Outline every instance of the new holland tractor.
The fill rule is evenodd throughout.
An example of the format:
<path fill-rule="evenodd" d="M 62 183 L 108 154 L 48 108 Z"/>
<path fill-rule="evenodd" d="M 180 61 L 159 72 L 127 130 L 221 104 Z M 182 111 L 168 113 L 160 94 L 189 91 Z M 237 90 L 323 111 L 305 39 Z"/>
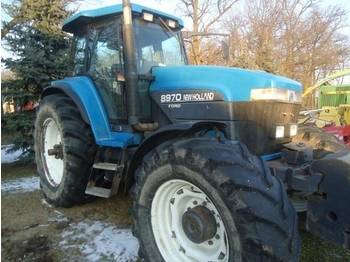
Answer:
<path fill-rule="evenodd" d="M 74 35 L 68 77 L 55 81 L 43 91 L 35 125 L 35 146 L 37 170 L 43 192 L 49 201 L 57 206 L 69 207 L 89 201 L 93 197 L 109 197 L 116 194 L 118 189 L 131 194 L 133 202 L 130 212 L 135 221 L 133 233 L 139 240 L 139 257 L 147 261 L 299 261 L 300 239 L 298 233 L 297 212 L 306 213 L 306 226 L 309 232 L 349 248 L 350 238 L 350 152 L 335 137 L 317 128 L 300 127 L 296 124 L 302 97 L 302 86 L 296 81 L 264 72 L 213 66 L 189 66 L 186 56 L 182 31 L 184 22 L 177 17 L 123 0 L 122 4 L 78 13 L 63 23 L 63 30 Z"/>

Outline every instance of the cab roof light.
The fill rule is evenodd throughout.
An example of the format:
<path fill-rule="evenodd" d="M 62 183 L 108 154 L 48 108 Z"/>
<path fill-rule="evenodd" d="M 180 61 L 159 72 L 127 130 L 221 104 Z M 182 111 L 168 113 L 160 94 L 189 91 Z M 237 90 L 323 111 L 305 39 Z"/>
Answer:
<path fill-rule="evenodd" d="M 170 19 L 166 20 L 166 24 L 171 28 L 176 28 L 177 26 L 177 25 L 176 21 L 172 20 L 168 20 Z"/>
<path fill-rule="evenodd" d="M 142 16 L 145 21 L 153 22 L 154 16 L 153 18 L 153 14 L 145 12 L 144 13 L 143 11 Z"/>
<path fill-rule="evenodd" d="M 290 138 L 296 136 L 298 131 L 298 124 L 294 123 L 290 124 L 285 125 L 285 137 Z"/>

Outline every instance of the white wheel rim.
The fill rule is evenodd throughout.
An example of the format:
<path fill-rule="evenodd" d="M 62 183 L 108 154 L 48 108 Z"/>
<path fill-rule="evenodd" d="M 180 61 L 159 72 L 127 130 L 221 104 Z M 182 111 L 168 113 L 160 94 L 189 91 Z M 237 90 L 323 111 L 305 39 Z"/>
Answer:
<path fill-rule="evenodd" d="M 55 121 L 51 118 L 47 118 L 43 125 L 43 149 L 42 156 L 44 165 L 45 173 L 47 180 L 52 186 L 57 187 L 61 183 L 63 176 L 63 159 L 58 159 L 53 156 L 48 154 L 48 150 L 54 148 L 54 146 L 62 143 L 61 134 Z"/>
<path fill-rule="evenodd" d="M 217 209 L 213 203 L 205 193 L 193 184 L 183 180 L 169 180 L 160 186 L 156 192 L 152 203 L 151 212 L 151 220 L 153 233 L 159 250 L 166 261 L 228 261 L 229 255 L 229 251 L 227 235 L 225 227 L 220 215 Z M 209 209 L 214 215 L 217 227 L 216 232 L 214 237 L 199 244 L 192 242 L 186 235 L 182 226 L 182 217 L 189 208 L 194 208 L 202 203 L 205 203 L 205 207 Z"/>

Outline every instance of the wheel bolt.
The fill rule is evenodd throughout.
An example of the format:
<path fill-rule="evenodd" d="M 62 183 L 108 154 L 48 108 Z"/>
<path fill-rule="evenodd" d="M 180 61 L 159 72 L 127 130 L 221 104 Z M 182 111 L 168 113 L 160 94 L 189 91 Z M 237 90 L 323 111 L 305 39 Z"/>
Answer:
<path fill-rule="evenodd" d="M 186 253 L 186 250 L 181 246 L 180 245 L 179 251 L 185 253 Z"/>

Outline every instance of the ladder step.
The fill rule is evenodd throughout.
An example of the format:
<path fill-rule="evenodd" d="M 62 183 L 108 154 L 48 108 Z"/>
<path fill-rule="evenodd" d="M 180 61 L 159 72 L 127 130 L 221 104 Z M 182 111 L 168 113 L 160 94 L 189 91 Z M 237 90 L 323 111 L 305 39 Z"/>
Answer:
<path fill-rule="evenodd" d="M 101 163 L 97 163 L 93 164 L 93 168 L 98 169 L 106 170 L 115 171 L 117 170 L 119 165 L 117 164 L 112 163 L 108 163 L 100 162 Z"/>
<path fill-rule="evenodd" d="M 105 198 L 109 198 L 111 194 L 111 189 L 109 189 L 98 187 L 90 187 L 85 190 L 85 194 L 92 195 Z"/>

